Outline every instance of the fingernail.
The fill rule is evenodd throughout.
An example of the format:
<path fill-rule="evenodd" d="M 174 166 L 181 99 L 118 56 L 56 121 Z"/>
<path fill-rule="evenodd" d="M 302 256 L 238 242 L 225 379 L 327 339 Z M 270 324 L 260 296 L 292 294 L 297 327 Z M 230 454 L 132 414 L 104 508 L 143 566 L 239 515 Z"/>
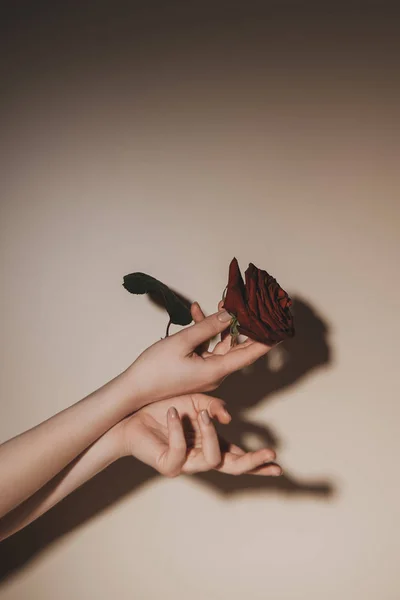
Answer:
<path fill-rule="evenodd" d="M 218 320 L 222 322 L 227 322 L 231 320 L 232 318 L 230 314 L 230 313 L 225 310 L 224 310 L 220 312 L 219 312 L 217 316 Z"/>
<path fill-rule="evenodd" d="M 206 425 L 210 424 L 210 418 L 208 413 L 207 410 L 202 410 L 201 413 L 201 417 L 203 421 L 204 424 Z"/>
<path fill-rule="evenodd" d="M 170 417 L 174 419 L 178 417 L 178 413 L 175 407 L 170 407 L 168 411 Z"/>

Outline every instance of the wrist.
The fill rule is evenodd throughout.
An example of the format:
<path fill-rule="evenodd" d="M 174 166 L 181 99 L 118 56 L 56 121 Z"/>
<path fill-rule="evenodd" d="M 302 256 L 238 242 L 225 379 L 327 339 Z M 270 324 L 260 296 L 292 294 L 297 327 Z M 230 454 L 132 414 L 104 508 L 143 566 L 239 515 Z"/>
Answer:
<path fill-rule="evenodd" d="M 112 427 L 109 431 L 104 434 L 103 439 L 105 450 L 107 456 L 108 464 L 110 464 L 127 455 L 125 440 L 125 423 L 126 419 L 124 419 Z"/>
<path fill-rule="evenodd" d="M 119 384 L 121 392 L 120 397 L 121 397 L 124 411 L 124 418 L 139 410 L 151 402 L 150 396 L 138 383 L 138 381 L 133 371 L 133 364 L 118 376 Z"/>

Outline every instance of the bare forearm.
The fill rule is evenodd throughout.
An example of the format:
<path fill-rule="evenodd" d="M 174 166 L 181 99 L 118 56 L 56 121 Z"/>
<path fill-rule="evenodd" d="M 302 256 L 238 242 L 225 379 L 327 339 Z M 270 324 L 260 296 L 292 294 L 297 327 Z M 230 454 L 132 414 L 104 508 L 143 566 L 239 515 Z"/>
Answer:
<path fill-rule="evenodd" d="M 39 517 L 116 460 L 121 456 L 121 450 L 117 433 L 114 427 L 95 442 L 45 485 L 30 497 L 0 519 L 0 541 L 8 537 L 24 527 Z"/>
<path fill-rule="evenodd" d="M 125 380 L 121 375 L 89 396 L 34 428 L 16 437 L 0 446 L 0 517 L 4 515 L 34 494 L 68 465 L 89 446 L 136 407 L 132 406 Z"/>

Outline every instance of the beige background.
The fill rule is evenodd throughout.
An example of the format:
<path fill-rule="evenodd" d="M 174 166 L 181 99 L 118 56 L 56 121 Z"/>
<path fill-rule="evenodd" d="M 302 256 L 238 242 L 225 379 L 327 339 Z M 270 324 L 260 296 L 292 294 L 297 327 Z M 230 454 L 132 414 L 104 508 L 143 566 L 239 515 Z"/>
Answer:
<path fill-rule="evenodd" d="M 2 26 L 2 106 L 1 281 L 0 440 L 5 440 L 73 403 L 125 368 L 141 350 L 163 335 L 166 316 L 146 299 L 132 297 L 120 286 L 123 274 L 136 270 L 147 271 L 213 311 L 226 283 L 228 262 L 235 254 L 244 269 L 249 261 L 271 271 L 297 299 L 298 339 L 245 375 L 238 375 L 221 390 L 236 415 L 231 437 L 256 445 L 268 439 L 276 443 L 286 477 L 276 482 L 212 475 L 167 481 L 132 461 L 120 462 L 28 529 L 0 545 L 0 596 L 2 600 L 173 598 L 205 599 L 392 600 L 400 598 L 399 557 L 399 430 L 398 337 L 399 117 L 398 44 L 394 16 L 384 10 L 295 6 L 275 3 L 250 4 L 246 11 L 222 5 L 190 11 L 186 2 L 126 11 L 117 4 L 98 3 L 96 13 L 82 4 L 57 13 L 54 7 L 12 15 Z"/>

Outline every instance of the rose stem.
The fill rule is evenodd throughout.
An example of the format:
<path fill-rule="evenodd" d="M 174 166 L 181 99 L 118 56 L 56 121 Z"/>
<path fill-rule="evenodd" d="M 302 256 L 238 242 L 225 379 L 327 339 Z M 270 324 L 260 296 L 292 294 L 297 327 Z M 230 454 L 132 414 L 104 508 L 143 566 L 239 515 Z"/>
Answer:
<path fill-rule="evenodd" d="M 169 335 L 169 329 L 172 322 L 172 320 L 170 319 L 167 326 L 166 333 L 166 337 L 170 336 Z"/>

